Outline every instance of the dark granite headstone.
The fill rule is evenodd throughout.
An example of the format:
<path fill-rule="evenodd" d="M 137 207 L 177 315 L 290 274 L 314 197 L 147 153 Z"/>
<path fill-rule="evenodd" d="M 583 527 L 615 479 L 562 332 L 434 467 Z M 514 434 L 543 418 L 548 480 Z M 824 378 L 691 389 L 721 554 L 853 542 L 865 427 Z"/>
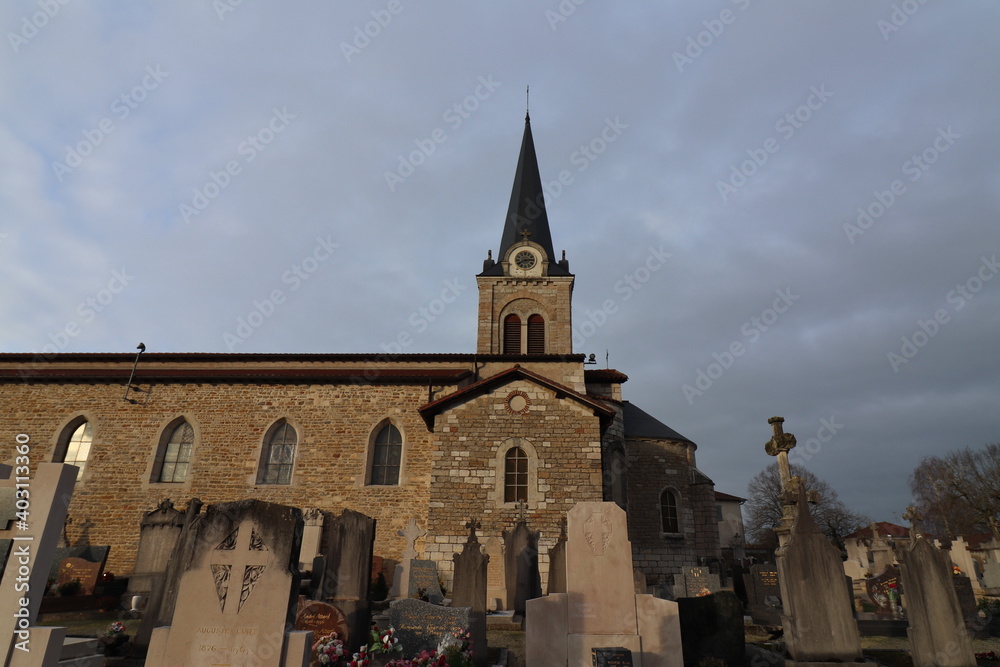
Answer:
<path fill-rule="evenodd" d="M 469 628 L 471 624 L 471 607 L 444 607 L 414 599 L 401 599 L 390 602 L 389 614 L 390 624 L 397 632 L 400 644 L 405 647 L 407 654 L 418 654 L 423 650 L 436 649 L 446 634 L 453 634 L 456 630 Z"/>
<path fill-rule="evenodd" d="M 423 589 L 430 602 L 435 603 L 440 603 L 444 596 L 441 590 L 435 561 L 412 559 L 410 563 L 410 596 L 416 596 L 419 590 Z"/>
<path fill-rule="evenodd" d="M 895 566 L 888 565 L 879 576 L 871 578 L 865 580 L 867 593 L 872 602 L 877 606 L 877 613 L 885 615 L 895 615 L 899 614 L 900 572 Z"/>
<path fill-rule="evenodd" d="M 355 649 L 366 640 L 370 621 L 370 608 L 368 599 L 375 534 L 375 520 L 361 513 L 346 509 L 339 515 L 324 513 L 321 552 L 327 562 L 318 598 L 333 603 L 346 615 L 351 630 L 350 635 L 354 639 L 350 646 Z"/>
<path fill-rule="evenodd" d="M 977 625 L 979 621 L 977 605 L 974 592 L 969 577 L 965 576 L 953 576 L 952 580 L 955 586 L 962 617 L 965 619 L 966 627 L 971 628 Z"/>
<path fill-rule="evenodd" d="M 592 648 L 592 659 L 594 667 L 633 667 L 632 655 L 631 651 L 625 648 L 619 647 L 611 648 Z"/>
<path fill-rule="evenodd" d="M 508 606 L 515 614 L 524 615 L 526 606 L 526 600 L 542 596 L 538 560 L 538 543 L 539 533 L 531 531 L 524 520 L 519 520 L 512 531 L 503 533 L 505 547 L 504 549 Z"/>
<path fill-rule="evenodd" d="M 57 586 L 79 580 L 80 586 L 79 595 L 92 595 L 103 568 L 103 562 L 92 562 L 79 558 L 64 558 L 59 564 L 58 574 L 55 582 Z"/>
<path fill-rule="evenodd" d="M 76 547 L 57 547 L 49 571 L 49 579 L 57 579 L 59 575 L 60 563 L 67 558 L 76 558 L 95 563 L 99 563 L 102 570 L 106 562 L 110 550 L 110 546 L 80 546 Z"/>
<path fill-rule="evenodd" d="M 781 592 L 778 577 L 777 569 L 775 565 L 755 564 L 750 567 L 750 572 L 744 579 L 746 586 L 750 614 L 755 622 L 764 625 L 776 626 L 781 625 L 780 614 L 782 610 Z"/>
<path fill-rule="evenodd" d="M 461 553 L 453 554 L 454 568 L 454 581 L 452 595 L 452 607 L 470 607 L 472 616 L 470 629 L 474 654 L 474 660 L 477 665 L 486 665 L 486 633 L 487 568 L 490 557 L 484 553 L 473 529 Z"/>
<path fill-rule="evenodd" d="M 336 606 L 321 602 L 307 602 L 301 606 L 296 617 L 295 630 L 304 630 L 313 632 L 313 639 L 314 643 L 323 637 L 335 632 L 345 644 L 349 642 L 350 631 L 346 617 Z M 317 667 L 321 664 L 315 651 L 311 655 L 310 667 Z"/>
<path fill-rule="evenodd" d="M 682 598 L 677 600 L 680 621 L 684 659 L 685 664 L 697 665 L 707 658 L 720 658 L 730 665 L 741 664 L 745 653 L 745 640 L 742 604 L 733 592 L 724 590 L 709 596 Z"/>

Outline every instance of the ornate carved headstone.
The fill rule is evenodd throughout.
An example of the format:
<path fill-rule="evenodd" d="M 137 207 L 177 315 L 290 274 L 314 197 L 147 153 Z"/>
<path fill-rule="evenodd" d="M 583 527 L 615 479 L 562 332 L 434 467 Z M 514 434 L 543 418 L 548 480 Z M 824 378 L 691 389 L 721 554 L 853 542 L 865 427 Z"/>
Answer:
<path fill-rule="evenodd" d="M 350 640 L 350 630 L 347 619 L 341 611 L 336 606 L 321 602 L 314 602 L 305 601 L 301 606 L 296 616 L 295 626 L 296 630 L 313 632 L 313 642 L 325 636 L 335 632 L 346 645 Z M 315 651 L 312 651 L 310 663 L 311 667 L 317 667 L 321 664 Z"/>
<path fill-rule="evenodd" d="M 539 533 L 530 530 L 524 520 L 520 520 L 510 532 L 504 532 L 504 546 L 507 598 L 507 607 L 514 610 L 515 614 L 524 615 L 526 600 L 542 596 L 538 561 L 538 543 Z"/>
<path fill-rule="evenodd" d="M 870 578 L 865 580 L 866 588 L 869 598 L 878 608 L 878 613 L 886 615 L 898 616 L 901 610 L 900 605 L 900 570 L 890 565 L 877 577 Z"/>
<path fill-rule="evenodd" d="M 145 514 L 140 523 L 139 543 L 133 573 L 129 578 L 128 592 L 149 595 L 155 588 L 162 586 L 170 556 L 181 534 L 185 520 L 185 513 L 177 510 L 170 499 L 164 499 L 157 508 Z"/>
<path fill-rule="evenodd" d="M 252 660 L 261 667 L 280 667 L 286 628 L 294 625 L 298 584 L 297 568 L 303 523 L 299 509 L 255 500 L 211 505 L 195 522 L 196 540 L 191 564 L 182 575 L 172 625 L 154 630 L 146 663 L 149 667 L 183 665 L 190 667 L 210 667 L 222 664 L 247 664 Z"/>
<path fill-rule="evenodd" d="M 418 554 L 414 546 L 417 539 L 426 535 L 427 531 L 419 528 L 415 519 L 411 517 L 405 529 L 397 531 L 397 535 L 406 538 L 406 546 L 402 554 L 400 563 L 395 569 L 390 597 L 395 598 L 408 598 L 413 587 L 411 583 L 411 564 Z"/>

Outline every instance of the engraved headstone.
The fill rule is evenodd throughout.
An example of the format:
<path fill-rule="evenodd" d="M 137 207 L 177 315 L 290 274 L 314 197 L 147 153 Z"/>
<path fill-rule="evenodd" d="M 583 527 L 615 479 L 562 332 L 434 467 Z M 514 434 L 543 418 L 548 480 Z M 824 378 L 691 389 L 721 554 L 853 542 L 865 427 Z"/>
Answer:
<path fill-rule="evenodd" d="M 301 607 L 296 617 L 295 626 L 296 630 L 312 632 L 314 642 L 325 636 L 335 632 L 346 645 L 350 639 L 350 630 L 347 619 L 340 609 L 333 605 L 321 602 L 312 602 L 306 601 Z M 318 667 L 321 663 L 315 651 L 312 651 L 310 663 L 311 667 Z"/>
<path fill-rule="evenodd" d="M 486 553 L 489 557 L 487 572 L 487 586 L 488 610 L 497 611 L 505 608 L 507 599 L 505 567 L 505 560 L 503 550 L 503 543 L 498 537 L 491 537 L 486 542 Z"/>
<path fill-rule="evenodd" d="M 303 524 L 299 509 L 256 500 L 216 504 L 196 519 L 192 528 L 196 535 L 193 556 L 181 579 L 171 626 L 154 629 L 146 664 L 150 667 L 171 667 L 182 664 L 188 667 L 206 667 L 252 663 L 261 667 L 279 667 L 282 663 L 282 647 L 286 640 L 286 627 L 293 627 L 296 609 L 297 569 Z"/>
<path fill-rule="evenodd" d="M 162 586 L 170 556 L 181 534 L 185 520 L 185 513 L 177 510 L 169 499 L 164 499 L 157 508 L 145 514 L 140 522 L 139 543 L 132 575 L 129 576 L 128 593 L 140 593 L 148 596 L 156 587 Z"/>
<path fill-rule="evenodd" d="M 542 596 L 538 560 L 538 543 L 539 533 L 530 530 L 524 520 L 520 520 L 511 531 L 504 533 L 504 547 L 507 599 L 507 608 L 514 610 L 515 614 L 524 614 L 526 600 Z"/>
<path fill-rule="evenodd" d="M 676 597 L 696 597 L 717 592 L 720 588 L 719 575 L 710 572 L 708 567 L 700 566 L 695 567 L 686 567 L 682 568 L 682 578 L 683 584 L 678 591 L 675 586 L 675 593 Z"/>
<path fill-rule="evenodd" d="M 420 591 L 433 603 L 440 603 L 444 596 L 441 590 L 435 561 L 411 559 L 410 563 L 409 584 L 409 596 L 413 597 L 418 595 Z"/>
<path fill-rule="evenodd" d="M 54 552 L 53 559 L 49 572 L 49 578 L 56 579 L 59 574 L 60 565 L 62 561 L 68 558 L 78 558 L 88 562 L 100 564 L 102 569 L 106 563 L 110 550 L 110 546 L 84 545 L 85 546 L 67 547 L 57 547 Z"/>
<path fill-rule="evenodd" d="M 80 584 L 79 595 L 93 595 L 95 587 L 103 569 L 103 562 L 92 562 L 79 558 L 65 558 L 60 562 L 55 584 L 59 586 L 77 580 Z"/>
<path fill-rule="evenodd" d="M 410 577 L 411 563 L 418 555 L 415 546 L 416 540 L 427 534 L 426 530 L 419 528 L 415 519 L 411 517 L 405 529 L 397 531 L 397 535 L 406 539 L 406 546 L 402 554 L 400 563 L 396 566 L 394 574 L 390 597 L 395 598 L 408 598 L 413 588 L 410 584 Z"/>
<path fill-rule="evenodd" d="M 334 603 L 348 618 L 352 638 L 364 644 L 371 618 L 368 596 L 371 577 L 371 567 L 375 534 L 375 520 L 361 513 L 346 509 L 339 515 L 324 513 L 322 527 L 323 532 L 321 550 L 325 560 L 325 568 L 320 599 Z M 361 645 L 352 641 L 352 648 Z"/>
<path fill-rule="evenodd" d="M 417 654 L 421 651 L 436 649 L 447 634 L 452 634 L 458 629 L 469 629 L 471 622 L 471 609 L 467 607 L 444 607 L 414 599 L 401 599 L 390 602 L 389 614 L 390 624 L 396 630 L 400 644 L 405 647 L 407 653 Z"/>
<path fill-rule="evenodd" d="M 471 611 L 471 626 L 468 628 L 471 634 L 476 665 L 484 665 L 486 661 L 486 584 L 489 556 L 484 554 L 475 532 L 480 526 L 478 521 L 472 520 L 465 526 L 471 531 L 461 553 L 453 554 L 454 568 L 454 581 L 451 606 L 456 607 L 469 607 Z"/>
<path fill-rule="evenodd" d="M 869 578 L 865 580 L 866 588 L 869 597 L 877 608 L 877 613 L 888 615 L 896 615 L 900 614 L 899 597 L 901 592 L 900 587 L 900 572 L 898 568 L 890 565 L 884 569 L 878 577 Z"/>

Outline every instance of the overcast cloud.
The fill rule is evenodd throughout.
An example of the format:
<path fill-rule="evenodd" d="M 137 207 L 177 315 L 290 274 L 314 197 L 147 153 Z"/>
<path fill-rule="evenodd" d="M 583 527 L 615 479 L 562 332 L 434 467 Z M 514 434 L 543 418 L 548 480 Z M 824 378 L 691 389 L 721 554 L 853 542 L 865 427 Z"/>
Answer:
<path fill-rule="evenodd" d="M 414 339 L 405 352 L 474 352 L 476 283 L 487 249 L 497 251 L 522 133 L 526 84 L 554 244 L 575 272 L 576 348 L 630 375 L 624 396 L 699 444 L 698 464 L 723 491 L 743 496 L 749 479 L 770 462 L 763 449 L 773 414 L 799 439 L 800 462 L 831 484 L 849 506 L 896 523 L 910 498 L 906 478 L 923 456 L 1000 441 L 998 210 L 1000 206 L 998 103 L 1000 6 L 993 2 L 841 2 L 732 0 L 707 2 L 419 2 L 159 3 L 8 0 L 0 10 L 0 351 L 131 352 L 141 340 L 151 352 L 378 352 L 405 331 Z M 284 299 L 245 341 L 236 325 L 277 289 Z M 444 289 L 459 295 L 434 321 L 420 314 Z"/>

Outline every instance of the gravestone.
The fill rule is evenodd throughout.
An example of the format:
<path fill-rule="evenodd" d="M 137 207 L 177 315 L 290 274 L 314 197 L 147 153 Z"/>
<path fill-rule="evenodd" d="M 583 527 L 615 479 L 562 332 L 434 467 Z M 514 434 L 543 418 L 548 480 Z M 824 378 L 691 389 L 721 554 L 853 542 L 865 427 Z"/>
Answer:
<path fill-rule="evenodd" d="M 877 524 L 873 522 L 870 527 L 873 535 L 870 551 L 873 559 L 871 574 L 876 577 L 888 568 L 893 566 L 895 559 L 890 545 L 886 539 L 878 534 L 878 529 Z"/>
<path fill-rule="evenodd" d="M 487 572 L 487 607 L 491 611 L 505 610 L 507 598 L 505 566 L 505 560 L 503 550 L 503 543 L 498 537 L 490 537 L 486 543 L 486 553 L 489 557 Z"/>
<path fill-rule="evenodd" d="M 894 566 L 889 566 L 877 577 L 865 579 L 866 590 L 869 598 L 876 606 L 879 614 L 896 616 L 900 615 L 899 597 L 901 593 L 900 586 L 900 570 Z"/>
<path fill-rule="evenodd" d="M 755 564 L 750 567 L 750 572 L 745 578 L 746 587 L 749 605 L 748 610 L 754 622 L 763 625 L 776 626 L 781 625 L 780 614 L 782 609 L 781 590 L 779 582 L 777 569 L 775 565 Z"/>
<path fill-rule="evenodd" d="M 312 632 L 314 643 L 323 637 L 335 632 L 346 645 L 350 640 L 350 630 L 347 619 L 337 607 L 323 602 L 309 601 L 301 601 L 299 610 L 296 616 L 295 625 L 295 630 Z M 321 664 L 315 651 L 311 651 L 310 663 L 311 667 L 317 667 Z"/>
<path fill-rule="evenodd" d="M 525 520 L 521 519 L 517 522 L 512 531 L 504 533 L 504 547 L 507 599 L 507 608 L 513 610 L 515 614 L 524 615 L 526 600 L 542 596 L 538 558 L 538 543 L 539 533 L 530 530 Z"/>
<path fill-rule="evenodd" d="M 139 542 L 132 574 L 129 578 L 127 592 L 134 594 L 141 594 L 148 597 L 154 589 L 162 585 L 170 555 L 175 547 L 184 525 L 185 513 L 175 509 L 174 504 L 170 499 L 164 499 L 156 509 L 144 514 L 140 522 Z"/>
<path fill-rule="evenodd" d="M 919 518 L 911 506 L 903 516 L 914 523 L 910 534 L 916 536 L 910 544 L 897 549 L 900 562 L 901 576 L 907 592 L 908 635 L 914 667 L 957 667 L 977 664 L 969 636 L 966 631 L 958 598 L 953 586 L 950 563 L 944 555 L 919 534 L 916 523 Z"/>
<path fill-rule="evenodd" d="M 6 664 L 18 658 L 21 664 L 41 665 L 55 664 L 61 650 L 60 636 L 64 636 L 66 628 L 41 628 L 34 625 L 46 586 L 51 560 L 62 530 L 78 473 L 78 467 L 59 463 L 38 463 L 33 476 L 28 475 L 27 465 L 15 460 L 17 467 L 0 464 L 0 539 L 11 541 L 0 579 L 0 664 Z M 18 455 L 21 447 L 30 456 L 29 442 L 18 439 Z M 31 494 L 26 498 L 18 496 L 18 484 Z"/>
<path fill-rule="evenodd" d="M 338 516 L 325 512 L 323 519 L 322 553 L 325 559 L 325 568 L 320 599 L 338 607 L 348 619 L 353 649 L 366 641 L 371 617 L 368 596 L 371 577 L 371 568 L 376 524 L 374 519 L 358 512 L 346 509 Z"/>
<path fill-rule="evenodd" d="M 389 609 L 390 625 L 395 629 L 400 643 L 408 654 L 418 654 L 422 651 L 436 649 L 446 634 L 452 634 L 459 629 L 468 629 L 471 624 L 471 609 L 467 607 L 444 607 L 414 599 L 402 599 L 391 601 Z"/>
<path fill-rule="evenodd" d="M 592 649 L 592 663 L 594 667 L 633 667 L 632 652 L 626 648 L 620 647 L 613 647 L 611 648 L 596 648 Z"/>
<path fill-rule="evenodd" d="M 678 603 L 684 660 L 685 664 L 696 665 L 716 659 L 724 661 L 728 665 L 742 665 L 746 650 L 742 604 L 732 591 L 721 591 L 712 595 L 679 599 Z"/>
<path fill-rule="evenodd" d="M 75 547 L 57 547 L 54 552 L 51 566 L 48 575 L 50 579 L 56 579 L 59 573 L 60 563 L 67 558 L 78 558 L 88 562 L 100 564 L 102 571 L 107 560 L 111 546 L 82 545 Z"/>
<path fill-rule="evenodd" d="M 304 523 L 302 545 L 300 552 L 299 570 L 307 570 L 314 558 L 322 552 L 324 517 L 325 513 L 316 507 L 303 510 L 303 517 Z"/>
<path fill-rule="evenodd" d="M 963 574 L 969 578 L 973 591 L 977 592 L 981 592 L 981 585 L 979 581 L 976 565 L 977 565 L 968 549 L 968 545 L 961 536 L 952 541 L 950 553 L 952 562 L 960 568 Z"/>
<path fill-rule="evenodd" d="M 579 666 L 591 662 L 594 648 L 621 648 L 630 650 L 635 667 L 681 667 L 683 660 L 677 603 L 634 593 L 632 551 L 628 536 L 625 512 L 615 503 L 580 502 L 569 512 L 567 550 L 567 593 L 555 593 L 542 598 L 528 600 L 525 620 L 527 664 L 551 667 Z"/>
<path fill-rule="evenodd" d="M 286 633 L 286 628 L 294 627 L 298 586 L 297 569 L 303 524 L 301 512 L 296 508 L 255 500 L 215 504 L 193 522 L 191 529 L 195 536 L 192 557 L 181 577 L 172 624 L 154 629 L 146 661 L 147 667 L 212 667 L 220 665 L 253 664 L 259 667 L 280 667 L 286 664 L 301 664 L 308 654 L 307 633 Z M 282 656 L 285 643 L 299 653 Z"/>
<path fill-rule="evenodd" d="M 152 579 L 152 585 L 139 628 L 133 641 L 138 647 L 148 647 L 154 627 L 169 626 L 172 619 L 180 584 L 181 577 L 190 564 L 193 557 L 196 544 L 194 526 L 202 507 L 202 501 L 197 498 L 191 498 L 183 514 L 183 524 L 167 561 L 165 572 L 162 577 Z"/>
<path fill-rule="evenodd" d="M 547 587 L 547 594 L 566 592 L 566 540 L 567 540 L 565 519 L 560 520 L 560 534 L 557 539 L 556 543 L 549 551 L 549 569 Z"/>
<path fill-rule="evenodd" d="M 834 547 L 815 522 L 810 512 L 804 485 L 800 483 L 797 488 L 798 502 L 793 505 L 794 520 L 786 542 L 775 552 L 783 607 L 781 618 L 787 650 L 794 664 L 802 662 L 838 662 L 862 665 L 860 636 L 854 616 L 851 596 L 847 587 L 839 549 Z"/>
<path fill-rule="evenodd" d="M 695 597 L 717 592 L 720 588 L 719 575 L 710 572 L 708 567 L 700 566 L 696 567 L 683 567 L 681 575 L 675 575 L 675 598 L 686 597 Z"/>
<path fill-rule="evenodd" d="M 978 624 L 978 610 L 974 590 L 969 577 L 952 575 L 953 586 L 956 593 L 962 616 L 965 620 L 966 627 L 973 628 Z"/>
<path fill-rule="evenodd" d="M 423 560 L 411 559 L 410 563 L 409 580 L 409 597 L 418 596 L 421 589 L 430 602 L 439 604 L 444 598 L 440 585 L 436 563 L 430 560 Z"/>
<path fill-rule="evenodd" d="M 454 580 L 451 605 L 455 607 L 470 607 L 471 615 L 469 630 L 471 634 L 474 660 L 477 666 L 485 665 L 487 644 L 486 625 L 487 570 L 490 557 L 483 553 L 475 532 L 480 525 L 475 519 L 465 525 L 471 531 L 461 553 L 453 554 L 454 568 Z"/>
<path fill-rule="evenodd" d="M 396 566 L 394 574 L 390 597 L 395 598 L 409 598 L 411 589 L 410 578 L 411 561 L 415 559 L 418 555 L 414 545 L 418 538 L 426 535 L 427 531 L 419 528 L 415 519 L 411 517 L 405 529 L 397 531 L 397 535 L 406 538 L 406 546 L 402 554 L 400 563 Z"/>
<path fill-rule="evenodd" d="M 79 595 L 93 595 L 95 587 L 103 569 L 103 562 L 91 562 L 81 558 L 65 558 L 59 564 L 55 583 L 57 587 L 75 581 L 80 583 Z"/>

